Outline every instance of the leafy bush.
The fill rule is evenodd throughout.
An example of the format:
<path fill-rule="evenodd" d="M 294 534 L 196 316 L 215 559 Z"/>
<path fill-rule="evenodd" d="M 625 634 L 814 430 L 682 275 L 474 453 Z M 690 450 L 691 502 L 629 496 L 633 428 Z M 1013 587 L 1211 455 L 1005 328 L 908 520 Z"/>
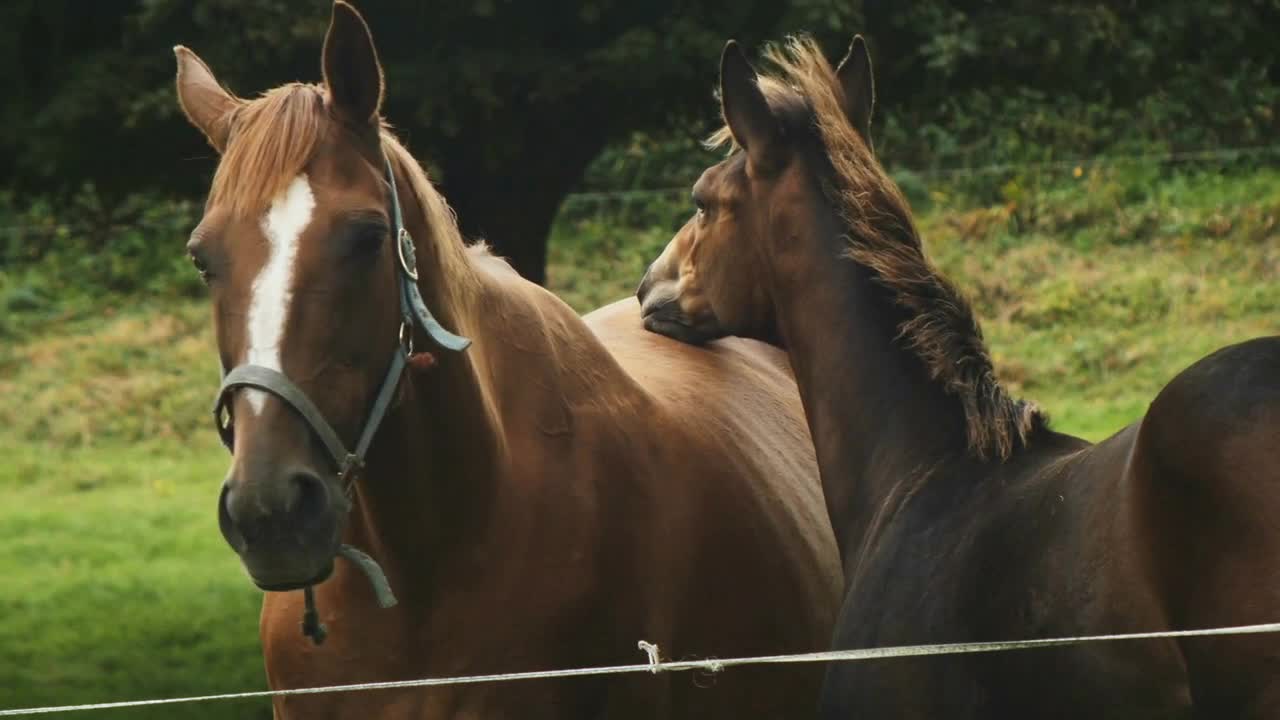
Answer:
<path fill-rule="evenodd" d="M 152 299 L 195 297 L 204 289 L 185 257 L 184 243 L 198 218 L 197 207 L 190 201 L 166 200 L 154 195 L 134 194 L 115 205 L 106 204 L 90 184 L 64 203 L 43 199 L 20 207 L 12 195 L 0 195 L 0 232 L 4 233 L 0 254 L 0 336 L 59 315 L 89 311 L 109 298 L 145 297 Z"/>

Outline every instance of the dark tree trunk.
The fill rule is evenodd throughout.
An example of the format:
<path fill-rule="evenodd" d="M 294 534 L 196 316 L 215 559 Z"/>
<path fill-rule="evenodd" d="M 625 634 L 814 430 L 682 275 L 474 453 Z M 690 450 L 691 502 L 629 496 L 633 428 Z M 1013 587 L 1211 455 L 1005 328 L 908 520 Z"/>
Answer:
<path fill-rule="evenodd" d="M 480 165 L 475 147 L 485 147 L 487 133 L 483 130 L 475 136 L 462 137 L 452 144 L 456 151 L 443 153 L 438 159 L 443 175 L 440 189 L 457 214 L 461 229 L 468 240 L 481 239 L 487 241 L 498 255 L 506 257 L 521 276 L 545 286 L 548 237 L 561 202 L 581 179 L 585 169 L 604 147 L 608 138 L 599 129 L 563 126 L 551 128 L 527 124 L 524 140 L 513 152 L 518 154 Z M 512 128 L 502 128 L 503 132 L 488 137 L 511 137 Z M 548 117 L 556 117 L 557 110 L 545 111 Z M 562 108 L 558 113 L 563 117 L 571 111 Z"/>
<path fill-rule="evenodd" d="M 545 284 L 546 275 L 547 239 L 560 204 L 569 187 L 550 188 L 551 183 L 538 184 L 536 178 L 529 178 L 526 192 L 519 187 L 506 185 L 514 178 L 504 178 L 503 185 L 496 185 L 487 178 L 470 175 L 458 176 L 451 171 L 443 188 L 447 200 L 457 213 L 463 234 L 469 240 L 482 239 L 488 242 L 497 254 L 507 259 L 523 277 L 539 284 Z"/>

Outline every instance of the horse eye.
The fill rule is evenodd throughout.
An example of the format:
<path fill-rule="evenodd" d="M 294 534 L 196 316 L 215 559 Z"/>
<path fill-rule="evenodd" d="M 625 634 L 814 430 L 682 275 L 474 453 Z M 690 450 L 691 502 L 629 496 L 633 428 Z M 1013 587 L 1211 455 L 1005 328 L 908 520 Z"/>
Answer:
<path fill-rule="evenodd" d="M 209 269 L 205 260 L 194 252 L 189 252 L 188 255 L 190 260 L 197 271 L 202 281 L 207 284 L 211 281 L 213 276 Z"/>
<path fill-rule="evenodd" d="M 356 229 L 352 236 L 349 251 L 352 256 L 374 256 L 380 253 L 389 232 L 385 227 L 377 226 L 366 226 Z"/>
<path fill-rule="evenodd" d="M 699 213 L 705 212 L 706 208 L 705 204 L 701 198 L 695 195 L 693 198 L 693 202 L 696 209 Z"/>

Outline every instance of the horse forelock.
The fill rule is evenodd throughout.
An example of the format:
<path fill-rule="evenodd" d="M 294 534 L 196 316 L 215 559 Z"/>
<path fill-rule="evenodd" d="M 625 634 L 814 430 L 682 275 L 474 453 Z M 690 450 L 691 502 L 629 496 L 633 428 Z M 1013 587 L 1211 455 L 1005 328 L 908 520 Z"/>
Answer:
<path fill-rule="evenodd" d="M 231 133 L 227 147 L 215 173 L 209 197 L 210 203 L 225 207 L 236 217 L 260 216 L 303 171 L 315 153 L 329 121 L 324 110 L 325 94 L 321 86 L 292 83 L 272 89 L 236 109 L 231 120 Z"/>
<path fill-rule="evenodd" d="M 846 115 L 844 91 L 834 69 L 811 37 L 791 37 L 784 44 L 769 46 L 764 54 L 773 70 L 759 77 L 759 86 L 787 135 L 817 135 L 827 166 L 822 189 L 846 225 L 846 257 L 868 269 L 905 315 L 896 340 L 920 358 L 930 378 L 959 400 L 964 411 L 969 451 L 981 458 L 1007 458 L 1048 420 L 1035 404 L 1012 397 L 999 382 L 979 323 L 967 299 L 926 257 L 906 200 Z M 730 152 L 740 151 L 727 126 L 713 133 L 705 143 L 710 147 L 728 147 Z"/>
<path fill-rule="evenodd" d="M 257 98 L 244 103 L 234 111 L 229 142 L 215 174 L 208 201 L 227 209 L 234 217 L 259 218 L 282 198 L 315 157 L 333 120 L 331 113 L 327 111 L 328 95 L 323 85 L 290 83 L 265 92 Z M 394 135 L 390 126 L 379 120 L 379 133 L 382 151 L 408 183 L 400 192 L 410 192 L 424 215 L 432 236 L 430 246 L 444 265 L 443 272 L 464 272 L 466 251 L 454 212 L 432 184 L 425 171 Z M 476 243 L 476 252 L 484 252 L 484 243 Z"/>

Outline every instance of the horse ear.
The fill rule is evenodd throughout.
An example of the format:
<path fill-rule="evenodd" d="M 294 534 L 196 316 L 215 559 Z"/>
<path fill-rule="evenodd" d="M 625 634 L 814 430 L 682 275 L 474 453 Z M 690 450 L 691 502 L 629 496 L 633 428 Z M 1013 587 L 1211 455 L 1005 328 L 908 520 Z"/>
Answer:
<path fill-rule="evenodd" d="M 373 123 L 381 106 L 383 95 L 383 74 L 368 26 L 358 12 L 350 5 L 342 0 L 335 1 L 330 25 L 323 46 L 323 76 L 333 106 L 356 123 Z"/>
<path fill-rule="evenodd" d="M 720 93 L 723 117 L 735 140 L 747 151 L 749 159 L 757 165 L 767 165 L 780 144 L 781 134 L 777 123 L 760 88 L 756 72 L 745 56 L 740 46 L 731 39 L 724 48 L 721 63 Z"/>
<path fill-rule="evenodd" d="M 865 41 L 861 35 L 856 35 L 845 57 L 840 63 L 836 72 L 843 91 L 845 113 L 855 128 L 862 136 L 868 147 L 872 147 L 870 129 L 874 103 L 874 81 L 871 60 Z"/>
<path fill-rule="evenodd" d="M 189 121 L 205 134 L 211 145 L 221 154 L 225 149 L 230 129 L 231 112 L 242 102 L 221 86 L 209 68 L 194 52 L 183 46 L 176 46 L 174 50 L 177 63 L 176 87 L 179 104 Z"/>

